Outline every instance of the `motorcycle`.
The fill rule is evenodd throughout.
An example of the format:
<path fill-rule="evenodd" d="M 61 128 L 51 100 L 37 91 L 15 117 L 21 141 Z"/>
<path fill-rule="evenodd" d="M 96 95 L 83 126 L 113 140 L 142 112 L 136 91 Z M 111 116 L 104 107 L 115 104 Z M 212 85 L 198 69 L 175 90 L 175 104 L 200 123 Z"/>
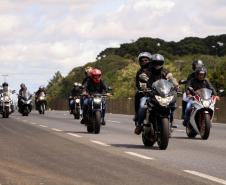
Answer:
<path fill-rule="evenodd" d="M 8 118 L 9 116 L 13 111 L 12 107 L 13 105 L 13 103 L 9 93 L 7 92 L 2 92 L 0 95 L 0 115 L 1 113 L 3 118 Z"/>
<path fill-rule="evenodd" d="M 19 106 L 18 104 L 19 107 L 18 112 L 19 112 L 24 116 L 28 116 L 32 109 L 32 97 L 29 93 L 25 93 L 23 96 L 19 95 L 18 96 L 18 100 L 19 98 L 18 102 Z"/>
<path fill-rule="evenodd" d="M 173 119 L 173 112 L 175 108 L 176 99 L 177 93 L 172 83 L 164 79 L 160 79 L 153 83 L 151 89 L 146 91 L 147 93 L 148 98 L 146 102 L 146 116 L 143 127 L 142 136 L 142 140 L 144 145 L 147 146 L 153 146 L 156 141 L 158 145 L 161 150 L 165 150 L 167 148 L 169 140 L 170 134 L 170 130 Z"/>
<path fill-rule="evenodd" d="M 212 122 L 214 116 L 216 100 L 217 100 L 217 96 L 212 95 L 212 90 L 206 88 L 202 88 L 194 92 L 193 96 L 190 98 L 194 101 L 192 101 L 192 105 L 189 122 L 187 123 L 186 128 L 186 132 L 188 137 L 190 138 L 194 138 L 198 134 L 200 135 L 203 140 L 207 140 L 209 136 Z"/>
<path fill-rule="evenodd" d="M 70 106 L 71 104 L 73 108 L 72 107 L 71 112 L 74 116 L 74 119 L 80 119 L 81 115 L 81 111 L 80 98 L 81 97 L 77 96 L 72 98 L 71 98 L 70 102 Z"/>
<path fill-rule="evenodd" d="M 104 119 L 104 115 L 106 100 L 106 94 L 95 94 L 90 97 L 91 99 L 91 103 L 88 108 L 87 115 L 87 120 L 85 124 L 87 127 L 87 131 L 90 133 L 95 132 L 93 133 L 97 134 L 100 132 L 100 128 L 103 123 Z"/>
<path fill-rule="evenodd" d="M 46 100 L 46 96 L 44 92 L 41 92 L 37 98 L 36 101 L 36 108 L 40 114 L 45 114 L 46 107 L 47 101 Z"/>

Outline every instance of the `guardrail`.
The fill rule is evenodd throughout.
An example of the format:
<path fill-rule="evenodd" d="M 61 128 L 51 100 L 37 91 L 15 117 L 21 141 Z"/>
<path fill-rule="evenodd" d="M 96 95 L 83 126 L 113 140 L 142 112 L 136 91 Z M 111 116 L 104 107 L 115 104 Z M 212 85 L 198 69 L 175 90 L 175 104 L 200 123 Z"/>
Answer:
<path fill-rule="evenodd" d="M 130 98 L 126 99 L 117 99 L 119 100 L 109 99 L 107 101 L 107 111 L 108 113 L 121 114 L 133 115 L 134 113 L 134 100 L 133 98 Z M 215 111 L 214 122 L 226 123 L 226 97 L 221 97 L 221 100 L 217 102 L 216 106 L 218 109 L 219 110 Z M 59 100 L 49 105 L 50 108 L 56 110 L 68 110 L 68 100 Z M 181 105 L 182 99 L 183 98 L 179 97 L 177 99 L 177 108 L 175 112 L 174 117 L 177 119 L 181 119 Z"/>

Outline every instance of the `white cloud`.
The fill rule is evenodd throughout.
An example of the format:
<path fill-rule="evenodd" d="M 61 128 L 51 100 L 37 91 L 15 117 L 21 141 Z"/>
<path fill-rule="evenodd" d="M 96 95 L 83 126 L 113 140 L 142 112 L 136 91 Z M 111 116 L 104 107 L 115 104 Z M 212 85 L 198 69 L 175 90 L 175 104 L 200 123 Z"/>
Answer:
<path fill-rule="evenodd" d="M 214 34 L 222 34 L 226 32 L 225 19 L 226 21 L 226 4 L 225 0 L 192 0 L 188 1 L 174 0 L 113 0 L 92 0 L 88 1 L 80 0 L 42 0 L 38 1 L 26 0 L 16 1 L 6 0 L 0 2 L 0 61 L 1 65 L 0 74 L 7 72 L 8 74 L 16 73 L 21 74 L 18 76 L 14 75 L 7 77 L 13 82 L 12 77 L 16 77 L 17 85 L 21 80 L 29 78 L 28 72 L 38 75 L 32 75 L 29 83 L 34 87 L 31 83 L 32 79 L 37 86 L 39 83 L 46 84 L 51 76 L 59 69 L 65 75 L 74 67 L 84 65 L 85 63 L 94 61 L 98 53 L 108 47 L 118 46 L 119 44 L 145 36 L 177 41 L 188 36 L 199 36 L 203 37 Z"/>

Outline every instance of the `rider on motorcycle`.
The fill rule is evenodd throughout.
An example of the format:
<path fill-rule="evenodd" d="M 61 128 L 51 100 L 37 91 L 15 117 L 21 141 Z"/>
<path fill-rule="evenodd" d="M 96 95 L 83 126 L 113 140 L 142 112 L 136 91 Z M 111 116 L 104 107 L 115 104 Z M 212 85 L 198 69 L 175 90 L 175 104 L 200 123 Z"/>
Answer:
<path fill-rule="evenodd" d="M 45 95 L 46 97 L 46 91 L 44 86 L 40 86 L 38 90 L 38 91 L 35 92 L 35 100 L 36 110 L 37 108 L 37 100 L 41 93 L 43 92 Z M 46 104 L 45 107 L 47 107 L 47 102 L 44 103 Z"/>
<path fill-rule="evenodd" d="M 20 86 L 19 94 L 18 99 L 18 107 L 20 111 L 21 105 L 21 99 L 25 94 L 27 92 L 27 88 L 25 84 L 23 83 L 21 83 Z M 30 93 L 29 94 L 30 96 Z"/>
<path fill-rule="evenodd" d="M 94 69 L 90 66 L 87 66 L 85 69 L 85 77 L 82 82 L 82 84 L 83 86 L 90 77 L 91 75 L 91 71 Z"/>
<path fill-rule="evenodd" d="M 137 90 L 135 94 L 134 104 L 135 106 L 135 114 L 134 118 L 135 124 L 137 123 L 138 119 L 138 112 L 140 104 L 140 101 L 143 96 L 144 98 L 144 94 L 138 91 L 144 90 L 142 89 L 144 88 L 142 87 L 147 86 L 147 82 L 141 78 L 145 78 L 149 73 L 148 74 L 148 69 L 151 59 L 151 54 L 148 52 L 141 52 L 138 56 L 139 66 L 140 64 L 140 69 L 137 71 L 136 76 L 136 86 Z"/>
<path fill-rule="evenodd" d="M 73 84 L 73 87 L 70 93 L 69 100 L 69 104 L 70 112 L 71 114 L 73 110 L 75 105 L 74 106 L 74 101 L 70 101 L 75 97 L 80 97 L 80 96 L 82 92 L 82 85 L 80 83 L 76 82 Z"/>
<path fill-rule="evenodd" d="M 3 82 L 5 83 L 2 83 L 2 89 L 0 89 L 0 94 L 5 93 L 7 93 L 11 99 L 11 95 L 15 92 L 15 90 L 11 90 L 9 87 L 8 83 L 7 82 Z M 15 105 L 11 104 L 11 112 L 14 112 L 14 106 Z"/>
<path fill-rule="evenodd" d="M 204 62 L 203 64 L 202 60 L 201 60 L 197 59 L 199 60 L 194 60 L 192 63 L 192 68 L 193 72 L 188 75 L 186 82 L 186 84 L 191 80 L 194 78 L 195 78 L 195 70 L 200 67 L 204 67 Z M 182 107 L 182 119 L 184 119 L 185 111 L 188 100 L 187 95 L 186 97 L 186 93 L 183 94 Z"/>
<path fill-rule="evenodd" d="M 83 124 L 85 123 L 87 119 L 87 113 L 89 104 L 90 106 L 91 100 L 89 96 L 94 94 L 97 93 L 102 94 L 107 93 L 107 87 L 101 78 L 102 73 L 101 70 L 95 68 L 91 70 L 90 77 L 91 78 L 88 78 L 84 85 L 83 93 L 82 94 L 84 95 L 83 110 L 83 117 L 81 121 L 82 125 Z M 103 119 L 102 125 L 105 125 L 105 120 Z M 103 117 L 104 119 L 104 114 L 106 113 L 103 113 Z"/>
<path fill-rule="evenodd" d="M 207 71 L 205 67 L 198 67 L 195 71 L 195 78 L 192 79 L 187 83 L 186 88 L 186 93 L 188 97 L 190 97 L 195 94 L 193 93 L 197 90 L 203 88 L 207 88 L 212 90 L 213 95 L 215 95 L 216 97 L 217 94 L 216 91 L 210 82 L 206 79 Z M 192 101 L 190 98 L 189 100 L 186 107 L 185 111 L 185 115 L 183 125 L 186 126 L 189 121 L 190 115 L 190 111 L 192 107 Z M 219 97 L 217 96 L 218 101 L 219 99 Z"/>
<path fill-rule="evenodd" d="M 150 64 L 147 72 L 148 74 L 147 76 L 146 74 L 146 79 L 143 79 L 147 81 L 147 87 L 145 88 L 150 88 L 154 82 L 160 79 L 165 79 L 171 81 L 175 87 L 175 88 L 179 88 L 177 80 L 173 77 L 172 73 L 169 72 L 164 68 L 163 67 L 165 60 L 163 56 L 159 54 L 155 54 L 153 55 L 152 55 Z M 142 126 L 145 118 L 145 111 L 146 113 L 145 103 L 147 99 L 145 96 L 141 98 L 140 102 L 140 107 L 138 113 L 138 120 L 134 133 L 138 135 L 140 134 L 142 130 Z M 172 113 L 175 109 L 175 108 L 173 109 L 172 107 Z M 171 118 L 172 120 L 170 121 L 173 121 L 173 117 Z"/>

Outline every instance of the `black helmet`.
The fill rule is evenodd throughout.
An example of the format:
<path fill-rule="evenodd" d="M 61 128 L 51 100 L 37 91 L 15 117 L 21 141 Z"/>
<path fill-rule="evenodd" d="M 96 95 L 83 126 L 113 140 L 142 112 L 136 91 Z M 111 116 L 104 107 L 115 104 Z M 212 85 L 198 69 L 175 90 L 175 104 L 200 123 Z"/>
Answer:
<path fill-rule="evenodd" d="M 22 89 L 26 88 L 26 85 L 23 83 L 21 83 L 20 85 L 20 89 L 21 87 Z"/>
<path fill-rule="evenodd" d="M 8 84 L 9 83 L 6 82 L 2 83 L 2 87 L 8 86 Z"/>
<path fill-rule="evenodd" d="M 151 53 L 147 52 L 141 52 L 138 56 L 138 60 L 141 67 L 144 68 L 148 67 L 151 60 Z"/>
<path fill-rule="evenodd" d="M 152 67 L 156 70 L 158 70 L 162 69 L 163 66 L 165 61 L 164 57 L 160 54 L 154 54 L 153 56 L 152 54 L 151 67 Z"/>
<path fill-rule="evenodd" d="M 192 63 L 192 68 L 194 72 L 197 68 L 202 67 L 204 66 L 204 62 L 203 64 L 202 60 L 201 60 L 197 59 L 199 60 L 194 60 Z"/>
<path fill-rule="evenodd" d="M 204 67 L 198 67 L 197 69 L 196 67 L 195 74 L 197 79 L 200 80 L 204 80 L 205 76 L 206 78 L 207 73 L 207 69 Z M 203 73 L 205 75 L 202 76 Z M 200 76 L 201 75 L 201 78 Z"/>

